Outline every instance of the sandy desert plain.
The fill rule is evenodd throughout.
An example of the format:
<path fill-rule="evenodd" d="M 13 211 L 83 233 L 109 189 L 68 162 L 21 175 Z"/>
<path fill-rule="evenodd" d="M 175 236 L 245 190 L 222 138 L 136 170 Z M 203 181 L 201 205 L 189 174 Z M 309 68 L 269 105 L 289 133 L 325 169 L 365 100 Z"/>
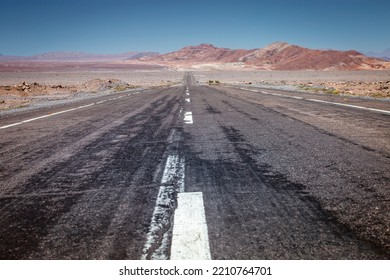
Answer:
<path fill-rule="evenodd" d="M 234 70 L 228 70 L 209 67 L 183 68 L 172 68 L 156 65 L 129 64 L 123 65 L 108 64 L 100 65 L 93 64 L 89 65 L 67 65 L 63 64 L 52 67 L 19 67 L 15 69 L 0 68 L 0 114 L 2 115 L 60 103 L 65 103 L 75 99 L 94 97 L 98 94 L 107 94 L 132 89 L 138 90 L 158 86 L 176 86 L 181 84 L 185 72 L 191 71 L 199 85 L 207 85 L 211 81 L 216 81 L 221 85 L 243 85 L 257 87 L 272 87 L 303 92 L 310 92 L 318 94 L 349 95 L 358 97 L 379 99 L 390 102 L 390 70 L 364 70 L 342 71 L 279 71 L 244 69 Z"/>

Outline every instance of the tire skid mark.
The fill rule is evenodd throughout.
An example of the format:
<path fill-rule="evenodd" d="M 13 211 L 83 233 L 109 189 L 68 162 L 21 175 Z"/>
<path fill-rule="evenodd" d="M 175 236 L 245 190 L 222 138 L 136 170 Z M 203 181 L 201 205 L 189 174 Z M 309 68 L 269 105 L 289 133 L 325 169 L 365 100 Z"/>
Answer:
<path fill-rule="evenodd" d="M 174 119 L 171 110 L 175 110 L 176 98 L 172 98 L 168 101 L 166 96 L 150 104 L 141 112 L 119 123 L 115 129 L 104 133 L 75 154 L 51 167 L 32 175 L 24 184 L 14 191 L 15 195 L 23 195 L 36 194 L 36 197 L 1 198 L 7 208 L 0 219 L 9 226 L 0 231 L 0 240 L 9 240 L 0 246 L 0 253 L 3 257 L 11 259 L 18 259 L 31 257 L 35 259 L 44 258 L 104 258 L 101 252 L 116 258 L 128 258 L 126 251 L 112 252 L 112 248 L 117 248 L 120 241 L 113 239 L 118 233 L 107 234 L 111 231 L 113 221 L 120 224 L 124 214 L 118 209 L 124 205 L 124 197 L 129 196 L 130 185 L 147 185 L 152 186 L 147 188 L 138 188 L 135 192 L 141 196 L 152 190 L 155 166 L 164 153 L 167 143 L 162 141 L 168 137 L 166 130 L 170 123 L 163 123 L 163 119 Z M 96 219 L 101 222 L 93 226 L 92 232 L 88 228 L 89 224 L 81 221 L 94 214 L 85 205 L 96 207 L 95 203 L 102 199 L 105 193 L 110 195 L 108 200 L 103 200 L 100 209 L 96 209 Z M 104 243 L 110 244 L 107 251 L 93 250 Z M 79 231 L 76 236 L 72 225 L 77 225 Z M 155 146 L 152 152 L 145 152 L 151 145 Z M 91 246 L 88 251 L 83 251 L 86 246 Z M 101 190 L 98 192 L 87 192 L 90 190 Z M 114 190 L 111 186 L 115 186 L 115 193 L 109 190 Z M 69 196 L 62 195 L 69 191 Z M 138 131 L 132 135 L 130 131 Z M 117 217 L 111 222 L 113 215 Z M 77 214 L 85 211 L 89 211 L 83 214 Z M 52 197 L 46 197 L 50 193 Z M 153 143 L 154 139 L 159 142 Z M 144 142 L 148 143 L 139 145 Z"/>
<path fill-rule="evenodd" d="M 354 243 L 359 242 L 360 238 L 349 226 L 338 221 L 331 211 L 324 209 L 319 201 L 313 196 L 310 193 L 304 185 L 289 181 L 285 176 L 274 171 L 272 171 L 272 167 L 265 164 L 259 165 L 254 157 L 257 154 L 262 152 L 247 143 L 244 137 L 238 130 L 233 127 L 221 126 L 222 129 L 227 138 L 234 147 L 235 151 L 242 162 L 244 162 L 254 176 L 263 185 L 267 188 L 267 192 L 272 196 L 275 203 L 274 211 L 278 212 L 280 217 L 289 217 L 291 213 L 297 211 L 300 217 L 308 223 L 315 223 L 319 227 L 326 227 L 329 231 L 329 233 L 340 239 L 340 242 Z M 380 246 L 368 240 L 363 240 L 365 243 L 364 248 L 375 251 L 379 254 L 375 258 L 381 258 L 387 254 Z M 303 207 L 292 209 L 290 203 L 279 203 L 280 197 L 285 197 L 292 201 L 297 200 L 303 203 Z M 284 237 L 294 243 L 294 238 L 291 234 Z M 296 218 L 289 222 L 293 222 Z"/>

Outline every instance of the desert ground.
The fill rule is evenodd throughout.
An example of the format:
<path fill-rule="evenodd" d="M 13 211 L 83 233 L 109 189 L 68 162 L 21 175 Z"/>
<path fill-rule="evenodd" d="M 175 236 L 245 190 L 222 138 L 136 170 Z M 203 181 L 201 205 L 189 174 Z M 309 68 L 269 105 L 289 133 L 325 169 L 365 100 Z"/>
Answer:
<path fill-rule="evenodd" d="M 390 70 L 371 71 L 306 71 L 226 70 L 207 70 L 186 68 L 176 69 L 164 68 L 160 66 L 148 67 L 143 66 L 124 68 L 107 67 L 94 69 L 93 65 L 81 69 L 68 67 L 64 69 L 56 68 L 50 72 L 48 68 L 31 69 L 29 68 L 24 71 L 6 71 L 0 72 L 0 110 L 7 111 L 34 106 L 50 102 L 65 102 L 75 97 L 84 98 L 101 93 L 110 93 L 133 89 L 139 89 L 160 86 L 175 86 L 182 82 L 184 71 L 192 72 L 198 84 L 207 84 L 212 83 L 228 85 L 243 85 L 255 87 L 268 87 L 321 94 L 346 95 L 357 96 L 390 100 Z"/>
<path fill-rule="evenodd" d="M 210 81 L 217 81 L 228 84 L 239 85 L 243 84 L 261 87 L 275 87 L 287 89 L 314 92 L 314 93 L 337 94 L 383 98 L 385 99 L 390 98 L 390 70 L 370 71 L 360 70 L 362 71 L 215 71 L 195 72 L 195 76 L 199 83 L 207 84 Z"/>
<path fill-rule="evenodd" d="M 45 103 L 49 100 L 53 102 L 65 101 L 76 98 L 87 98 L 96 94 L 117 92 L 132 89 L 139 89 L 160 86 L 172 86 L 180 83 L 183 77 L 183 73 L 164 69 L 138 70 L 105 70 L 65 71 L 51 71 L 5 72 L 0 72 L 0 110 L 11 111 L 9 110 L 24 108 Z"/>

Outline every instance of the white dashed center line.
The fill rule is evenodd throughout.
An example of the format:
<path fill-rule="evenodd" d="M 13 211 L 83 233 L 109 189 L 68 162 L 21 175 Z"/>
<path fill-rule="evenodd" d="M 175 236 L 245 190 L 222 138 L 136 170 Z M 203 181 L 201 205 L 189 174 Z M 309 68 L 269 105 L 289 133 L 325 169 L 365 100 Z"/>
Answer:
<path fill-rule="evenodd" d="M 171 251 L 171 260 L 210 260 L 211 258 L 208 235 L 208 231 L 203 202 L 203 196 L 201 192 L 192 192 L 188 193 L 178 193 L 178 206 L 175 212 Z"/>
<path fill-rule="evenodd" d="M 185 112 L 184 117 L 184 123 L 187 124 L 193 124 L 193 121 L 192 112 Z"/>
<path fill-rule="evenodd" d="M 199 192 L 186 193 L 184 180 L 185 176 L 185 162 L 176 152 L 172 155 L 168 156 L 164 169 L 154 211 L 144 247 L 143 252 L 142 259 L 168 259 L 168 246 L 171 245 L 170 252 L 170 259 L 177 260 L 207 260 L 211 259 L 208 235 L 208 231 L 203 200 L 203 194 Z M 193 119 L 192 112 L 188 111 L 184 113 L 184 124 L 193 124 Z M 177 194 L 177 208 L 173 210 L 176 192 Z M 179 113 L 180 117 L 184 108 L 181 108 Z M 185 101 L 190 103 L 190 98 L 186 98 Z M 189 95 L 188 87 L 185 94 Z M 173 217 L 173 225 L 170 224 Z M 171 244 L 169 238 L 172 237 Z"/>

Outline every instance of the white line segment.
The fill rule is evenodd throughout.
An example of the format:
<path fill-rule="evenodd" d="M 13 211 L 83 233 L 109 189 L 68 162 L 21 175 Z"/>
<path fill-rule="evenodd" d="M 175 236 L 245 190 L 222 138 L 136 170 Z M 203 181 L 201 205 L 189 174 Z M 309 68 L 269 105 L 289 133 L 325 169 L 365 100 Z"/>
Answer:
<path fill-rule="evenodd" d="M 179 191 L 183 192 L 184 190 L 184 181 L 185 167 L 184 160 L 180 159 L 178 155 L 171 155 L 169 156 L 168 156 L 161 181 L 161 184 L 173 184 L 174 180 L 177 179 L 177 183 L 179 187 Z"/>
<path fill-rule="evenodd" d="M 211 258 L 208 235 L 208 230 L 205 216 L 205 212 L 203 202 L 203 196 L 201 192 L 195 192 L 191 193 L 178 193 L 178 207 L 175 212 L 171 251 L 171 260 L 210 260 Z"/>
<path fill-rule="evenodd" d="M 290 98 L 292 99 L 305 100 L 313 102 L 322 103 L 340 106 L 365 110 L 367 110 L 380 113 L 389 114 L 390 116 L 390 111 L 386 110 L 379 109 L 354 105 L 342 103 L 327 101 L 317 99 L 307 98 L 297 96 L 283 95 L 284 94 L 270 93 L 265 91 L 261 91 L 243 88 L 239 88 L 239 89 L 253 92 L 262 93 L 262 94 L 276 96 Z"/>
<path fill-rule="evenodd" d="M 184 160 L 180 159 L 178 155 L 170 155 L 167 159 L 164 169 L 161 181 L 162 186 L 160 186 L 156 201 L 156 203 L 143 251 L 142 259 L 148 259 L 161 260 L 168 259 L 167 253 L 170 242 L 171 218 L 171 214 L 174 210 L 175 193 L 184 191 L 184 181 L 185 171 Z"/>
<path fill-rule="evenodd" d="M 162 186 L 160 186 L 152 218 L 143 251 L 142 260 L 146 259 L 161 260 L 168 259 L 169 247 L 171 243 L 170 254 L 170 259 L 182 260 L 186 259 L 203 260 L 207 260 L 211 259 L 208 235 L 208 231 L 205 214 L 203 199 L 203 195 L 201 192 L 185 193 L 184 188 L 185 165 L 184 160 L 177 155 L 170 155 L 167 159 L 161 180 Z M 177 208 L 173 209 L 175 205 L 175 196 L 177 192 Z M 172 217 L 174 223 L 172 227 Z M 169 241 L 172 236 L 172 242 Z"/>
<path fill-rule="evenodd" d="M 80 106 L 65 110 L 47 114 L 48 115 L 44 115 L 37 117 L 29 119 L 19 122 L 3 126 L 0 127 L 0 130 L 30 122 L 45 118 L 61 114 L 77 110 L 100 104 L 113 100 L 124 97 L 125 96 L 119 96 L 121 97 L 113 98 L 112 98 L 89 104 Z M 136 93 L 126 95 L 128 96 L 137 94 L 140 92 L 136 92 Z"/>
<path fill-rule="evenodd" d="M 184 123 L 187 124 L 193 124 L 193 121 L 192 112 L 185 112 L 184 117 Z"/>
<path fill-rule="evenodd" d="M 360 109 L 367 110 L 375 112 L 383 113 L 388 114 L 390 115 L 390 111 L 373 108 L 366 107 L 354 105 L 341 103 L 325 101 L 324 100 L 310 99 L 305 99 L 307 100 L 315 102 L 330 104 L 347 107 Z"/>
<path fill-rule="evenodd" d="M 171 221 L 170 220 L 170 215 L 167 214 L 167 210 L 171 209 L 173 206 L 172 202 L 174 198 L 174 191 L 173 186 L 160 186 L 156 201 L 156 203 L 147 235 L 146 240 L 143 251 L 142 260 L 150 259 L 159 260 L 169 259 L 165 252 L 169 245 L 169 235 L 167 234 L 169 230 Z M 161 241 L 160 239 L 159 235 L 162 235 Z M 157 248 L 153 249 L 154 245 Z"/>
<path fill-rule="evenodd" d="M 66 110 L 61 111 L 37 117 L 29 119 L 19 122 L 7 125 L 0 127 L 0 129 L 3 129 L 19 125 L 37 120 L 53 116 L 69 112 L 88 107 L 95 105 L 95 103 L 91 103 L 93 104 L 90 104 L 73 108 Z"/>

